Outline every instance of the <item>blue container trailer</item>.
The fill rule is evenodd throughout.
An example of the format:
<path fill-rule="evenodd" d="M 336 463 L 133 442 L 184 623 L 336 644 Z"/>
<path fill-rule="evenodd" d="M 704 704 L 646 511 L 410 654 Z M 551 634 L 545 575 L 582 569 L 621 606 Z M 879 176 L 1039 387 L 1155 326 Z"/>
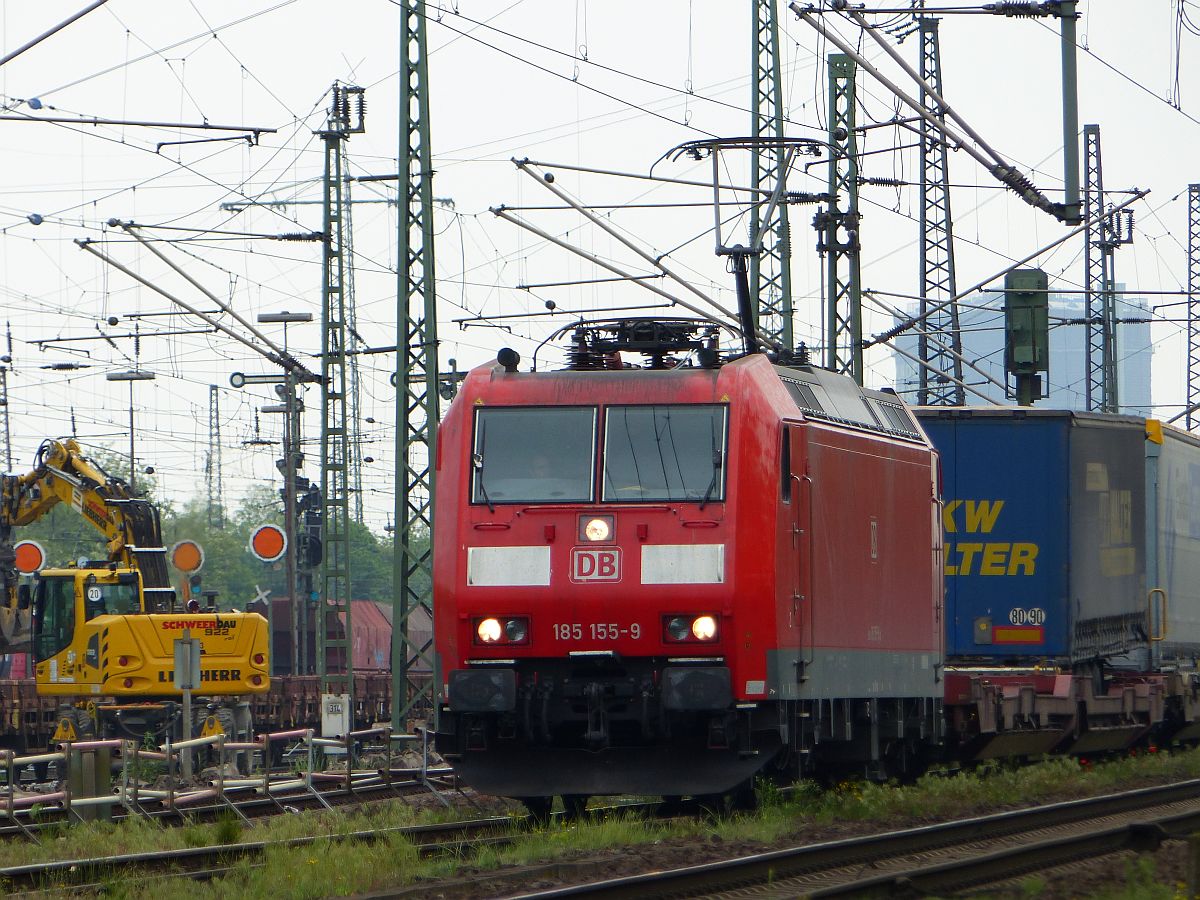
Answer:
<path fill-rule="evenodd" d="M 1145 671 L 1165 666 L 1194 668 L 1200 649 L 1200 441 L 1188 434 L 1139 417 L 1021 408 L 923 408 L 916 414 L 941 455 L 945 529 L 947 657 L 957 665 L 1044 664 L 1084 669 L 1102 662 L 1109 668 Z"/>

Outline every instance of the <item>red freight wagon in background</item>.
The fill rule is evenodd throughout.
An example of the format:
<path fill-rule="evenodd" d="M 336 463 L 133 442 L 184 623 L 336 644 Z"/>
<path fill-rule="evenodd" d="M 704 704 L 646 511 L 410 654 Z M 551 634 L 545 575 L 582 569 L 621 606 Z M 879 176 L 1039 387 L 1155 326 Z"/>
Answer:
<path fill-rule="evenodd" d="M 353 657 L 355 672 L 391 672 L 392 605 L 389 601 L 359 600 L 352 600 Z M 288 676 L 292 655 L 291 602 L 287 596 L 270 598 L 274 656 L 273 678 Z M 432 624 L 424 609 L 419 607 L 412 612 L 409 625 L 410 638 L 421 645 L 430 640 Z M 317 655 L 317 636 L 315 628 L 315 606 L 309 614 L 305 635 L 307 642 L 305 658 L 310 661 L 308 674 L 314 674 Z M 344 614 L 337 614 L 337 625 L 333 624 L 333 613 L 329 613 L 330 634 L 344 635 Z M 248 608 L 267 617 L 267 605 L 261 601 L 249 604 Z M 418 662 L 415 668 L 418 675 L 425 674 Z"/>
<path fill-rule="evenodd" d="M 851 770 L 899 768 L 940 727 L 941 536 L 935 455 L 922 431 L 894 394 L 861 389 L 851 379 L 808 366 L 782 367 L 758 353 L 726 361 L 694 337 L 699 323 L 628 320 L 577 329 L 568 371 L 520 372 L 512 350 L 468 374 L 438 433 L 434 605 L 442 692 L 438 747 L 468 783 L 488 793 L 527 798 L 531 807 L 544 808 L 551 795 L 638 793 L 663 795 L 735 793 L 762 769 L 836 765 Z M 646 368 L 621 366 L 621 350 L 645 353 Z"/>

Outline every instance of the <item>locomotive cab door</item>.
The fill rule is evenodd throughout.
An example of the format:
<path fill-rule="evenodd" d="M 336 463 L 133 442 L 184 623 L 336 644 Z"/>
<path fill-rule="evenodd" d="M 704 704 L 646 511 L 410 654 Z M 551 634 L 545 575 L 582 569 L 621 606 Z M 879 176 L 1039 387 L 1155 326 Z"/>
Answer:
<path fill-rule="evenodd" d="M 802 425 L 784 422 L 781 449 L 781 495 L 788 538 L 784 545 L 786 576 L 780 581 L 788 587 L 789 596 L 785 596 L 787 633 L 791 639 L 790 644 L 798 649 L 795 677 L 797 682 L 803 682 L 813 661 L 813 524 L 812 506 L 814 483 L 807 470 L 807 446 L 806 431 Z"/>

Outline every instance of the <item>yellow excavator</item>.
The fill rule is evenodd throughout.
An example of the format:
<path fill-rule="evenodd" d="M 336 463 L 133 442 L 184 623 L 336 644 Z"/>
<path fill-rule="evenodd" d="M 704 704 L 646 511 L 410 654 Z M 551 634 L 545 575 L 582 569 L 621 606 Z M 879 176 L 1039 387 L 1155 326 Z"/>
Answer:
<path fill-rule="evenodd" d="M 160 739 L 220 726 L 228 735 L 250 737 L 251 727 L 245 696 L 269 690 L 268 632 L 266 619 L 257 614 L 199 608 L 194 601 L 179 609 L 169 576 L 158 511 L 148 500 L 132 496 L 126 484 L 85 456 L 74 439 L 43 441 L 31 473 L 0 476 L 0 653 L 32 652 L 37 693 L 63 697 L 58 738 L 117 736 L 141 740 L 149 733 Z M 82 561 L 64 568 L 43 568 L 30 580 L 21 578 L 12 541 L 13 530 L 38 520 L 59 503 L 67 504 L 105 536 L 107 559 Z M 201 654 L 194 722 L 184 724 L 174 670 L 175 644 L 185 634 L 200 641 Z"/>

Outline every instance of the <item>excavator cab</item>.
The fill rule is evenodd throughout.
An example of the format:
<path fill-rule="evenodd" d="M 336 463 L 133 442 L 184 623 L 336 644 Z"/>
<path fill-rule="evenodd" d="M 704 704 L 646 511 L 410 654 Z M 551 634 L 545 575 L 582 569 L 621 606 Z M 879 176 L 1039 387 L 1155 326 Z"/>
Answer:
<path fill-rule="evenodd" d="M 185 638 L 199 639 L 203 647 L 197 692 L 206 699 L 201 711 L 216 703 L 225 733 L 250 737 L 249 707 L 241 698 L 270 689 L 266 620 L 258 614 L 210 611 L 196 614 L 173 610 L 167 593 L 143 588 L 141 571 L 106 564 L 83 567 L 44 570 L 37 577 L 32 598 L 32 645 L 38 695 L 61 697 L 78 734 L 118 735 L 139 740 L 148 732 L 182 737 L 180 695 L 174 677 L 175 643 Z M 90 725 L 78 716 L 84 700 L 93 711 Z"/>
<path fill-rule="evenodd" d="M 33 594 L 33 652 L 40 671 L 44 663 L 52 674 L 51 680 L 74 684 L 77 669 L 81 675 L 87 663 L 97 666 L 86 650 L 80 657 L 73 646 L 84 632 L 98 632 L 101 623 L 87 624 L 103 616 L 137 614 L 143 612 L 140 576 L 137 571 L 110 569 L 68 569 L 45 569 L 39 574 Z"/>
<path fill-rule="evenodd" d="M 89 574 L 84 580 L 84 608 L 85 620 L 90 620 L 98 615 L 115 614 L 123 615 L 145 612 L 140 601 L 141 593 L 138 574 L 134 572 L 119 572 L 115 583 L 99 581 L 94 574 Z"/>
<path fill-rule="evenodd" d="M 98 696 L 121 698 L 174 697 L 181 695 L 174 683 L 174 643 L 187 634 L 203 643 L 200 690 L 207 696 L 245 695 L 269 690 L 267 621 L 258 614 L 212 611 L 193 613 L 173 610 L 167 592 L 144 587 L 140 570 L 95 563 L 86 567 L 43 570 L 37 577 L 32 606 L 34 670 L 39 694 L 77 697 Z"/>
<path fill-rule="evenodd" d="M 41 662 L 50 659 L 67 647 L 74 636 L 76 616 L 75 601 L 75 579 L 72 574 L 64 575 L 57 574 L 39 579 L 34 596 L 34 652 L 36 661 Z"/>

